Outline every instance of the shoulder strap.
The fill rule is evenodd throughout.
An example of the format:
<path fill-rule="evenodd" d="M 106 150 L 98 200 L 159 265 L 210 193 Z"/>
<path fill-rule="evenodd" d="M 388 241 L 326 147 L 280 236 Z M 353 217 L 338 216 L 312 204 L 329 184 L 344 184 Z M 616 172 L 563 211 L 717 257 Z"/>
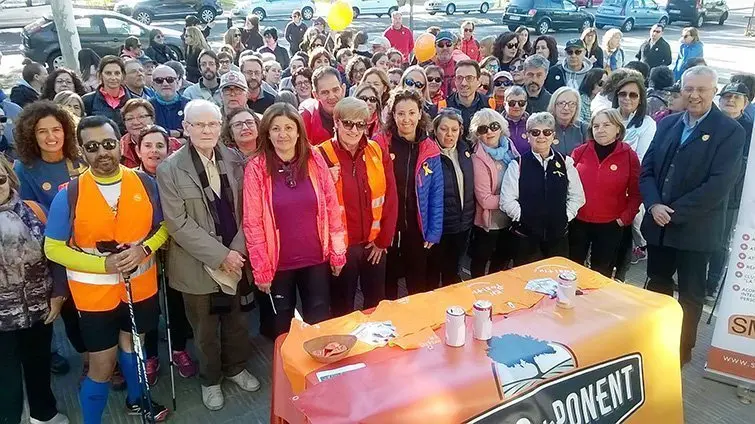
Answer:
<path fill-rule="evenodd" d="M 47 216 L 42 208 L 37 202 L 29 200 L 22 201 L 28 206 L 41 222 L 46 225 L 47 221 Z"/>
<path fill-rule="evenodd" d="M 323 144 L 328 142 L 330 141 L 325 141 L 325 142 L 321 144 L 316 146 L 317 150 L 318 150 L 325 161 L 329 169 L 335 166 L 335 163 L 332 161 L 323 145 Z"/>
<path fill-rule="evenodd" d="M 157 198 L 157 194 L 155 192 L 155 184 L 153 179 L 149 175 L 142 171 L 134 169 L 134 171 L 139 178 L 147 193 L 150 201 L 153 207 L 159 206 L 159 202 Z"/>
<path fill-rule="evenodd" d="M 73 234 L 74 224 L 76 211 L 76 207 L 79 193 L 79 181 L 78 177 L 73 179 L 67 183 L 67 197 L 69 209 L 69 222 L 70 234 Z"/>

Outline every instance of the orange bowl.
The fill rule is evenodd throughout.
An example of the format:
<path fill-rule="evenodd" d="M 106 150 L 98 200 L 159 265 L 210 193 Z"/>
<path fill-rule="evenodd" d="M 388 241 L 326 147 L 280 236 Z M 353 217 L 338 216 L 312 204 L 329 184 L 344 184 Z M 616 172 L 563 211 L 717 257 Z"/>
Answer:
<path fill-rule="evenodd" d="M 352 335 L 324 335 L 304 342 L 303 346 L 306 352 L 316 361 L 327 364 L 335 362 L 346 357 L 357 341 L 357 337 Z M 325 357 L 324 351 L 325 347 L 331 343 L 336 343 L 345 347 L 345 350 Z"/>

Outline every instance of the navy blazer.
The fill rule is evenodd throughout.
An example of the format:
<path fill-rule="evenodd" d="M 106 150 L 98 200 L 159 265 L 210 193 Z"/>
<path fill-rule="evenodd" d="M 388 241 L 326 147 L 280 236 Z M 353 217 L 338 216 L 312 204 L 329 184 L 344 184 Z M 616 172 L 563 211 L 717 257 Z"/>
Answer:
<path fill-rule="evenodd" d="M 692 251 L 712 252 L 721 245 L 724 235 L 724 213 L 729 192 L 736 182 L 741 164 L 745 133 L 741 125 L 724 114 L 714 105 L 706 118 L 697 125 L 687 142 L 679 150 L 674 161 L 675 172 L 661 175 L 664 159 L 669 151 L 678 145 L 684 126 L 682 118 L 683 112 L 670 115 L 659 122 L 655 135 L 643 160 L 640 178 L 640 189 L 646 210 L 641 229 L 648 244 Z M 656 224 L 650 212 L 650 207 L 656 204 L 664 204 L 673 209 L 670 223 L 663 227 Z M 661 193 L 663 179 L 665 183 Z"/>

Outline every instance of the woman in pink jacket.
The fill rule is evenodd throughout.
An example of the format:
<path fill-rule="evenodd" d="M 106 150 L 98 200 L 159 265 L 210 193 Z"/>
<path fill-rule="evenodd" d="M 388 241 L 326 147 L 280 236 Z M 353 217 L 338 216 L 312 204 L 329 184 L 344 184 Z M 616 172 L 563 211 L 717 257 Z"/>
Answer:
<path fill-rule="evenodd" d="M 472 238 L 470 274 L 474 278 L 486 275 L 486 265 L 490 262 L 489 273 L 497 272 L 505 269 L 513 256 L 514 241 L 508 230 L 511 222 L 509 218 L 499 207 L 502 178 L 510 162 L 520 156 L 509 136 L 508 124 L 501 114 L 492 109 L 486 108 L 476 112 L 471 121 L 469 136 L 475 147 L 472 159 L 474 172 L 474 185 L 476 209 Z"/>
<path fill-rule="evenodd" d="M 330 315 L 330 274 L 338 276 L 346 260 L 345 228 L 342 220 L 335 187 L 324 159 L 310 147 L 301 118 L 294 107 L 285 103 L 277 103 L 265 111 L 259 128 L 258 151 L 246 166 L 244 180 L 244 214 L 243 227 L 256 286 L 261 292 L 257 298 L 260 305 L 260 328 L 263 335 L 273 338 L 288 331 L 297 301 L 297 289 L 302 302 L 304 321 L 312 324 L 328 319 Z"/>

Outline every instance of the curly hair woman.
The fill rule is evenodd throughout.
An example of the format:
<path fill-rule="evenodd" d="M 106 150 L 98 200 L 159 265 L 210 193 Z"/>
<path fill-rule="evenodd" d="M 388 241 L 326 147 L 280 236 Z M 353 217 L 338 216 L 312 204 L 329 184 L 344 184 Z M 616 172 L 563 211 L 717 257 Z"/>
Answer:
<path fill-rule="evenodd" d="M 519 56 L 519 44 L 518 35 L 513 32 L 504 32 L 497 37 L 494 45 L 493 54 L 500 62 L 500 70 L 509 71 L 511 65 Z"/>
<path fill-rule="evenodd" d="M 55 95 L 63 91 L 72 91 L 82 97 L 87 92 L 80 77 L 72 70 L 65 68 L 58 68 L 50 73 L 45 81 L 40 98 L 44 100 L 53 100 Z"/>

